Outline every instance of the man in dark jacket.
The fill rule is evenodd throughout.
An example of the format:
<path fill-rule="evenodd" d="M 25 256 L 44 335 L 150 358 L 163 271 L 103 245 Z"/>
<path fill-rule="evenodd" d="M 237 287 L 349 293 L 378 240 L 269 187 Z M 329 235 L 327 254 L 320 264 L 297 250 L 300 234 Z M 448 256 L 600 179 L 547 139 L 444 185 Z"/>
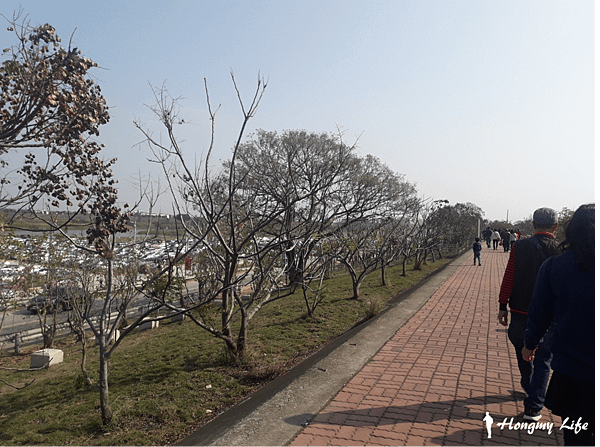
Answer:
<path fill-rule="evenodd" d="M 550 327 L 539 346 L 534 361 L 528 362 L 523 359 L 521 352 L 524 345 L 524 337 L 527 324 L 527 312 L 530 305 L 539 268 L 546 258 L 558 254 L 558 245 L 554 236 L 557 226 L 557 215 L 555 211 L 549 208 L 540 208 L 533 213 L 533 224 L 536 232 L 533 237 L 516 241 L 510 255 L 502 283 L 499 297 L 500 309 L 498 317 L 500 324 L 508 326 L 508 306 L 510 306 L 511 316 L 508 336 L 516 351 L 518 365 L 521 375 L 521 386 L 526 394 L 524 420 L 536 421 L 540 420 L 551 369 L 550 364 L 552 357 L 549 344 L 554 328 Z"/>
<path fill-rule="evenodd" d="M 491 248 L 491 243 L 492 233 L 493 233 L 489 226 L 484 231 L 483 233 L 484 239 L 486 243 L 488 249 Z"/>
<path fill-rule="evenodd" d="M 503 229 L 500 233 L 500 235 L 502 242 L 504 252 L 508 252 L 510 248 L 510 234 L 508 230 L 507 229 Z"/>
<path fill-rule="evenodd" d="M 555 332 L 551 342 L 553 355 L 552 362 L 553 371 L 546 395 L 545 405 L 555 415 L 562 416 L 564 445 L 595 446 L 595 257 L 595 204 L 587 204 L 579 207 L 565 229 L 565 242 L 560 246 L 564 253 L 548 259 L 540 267 L 528 315 L 528 322 L 522 354 L 526 361 L 534 360 L 539 340 L 554 321 Z M 581 422 L 580 431 L 569 429 L 569 421 Z"/>

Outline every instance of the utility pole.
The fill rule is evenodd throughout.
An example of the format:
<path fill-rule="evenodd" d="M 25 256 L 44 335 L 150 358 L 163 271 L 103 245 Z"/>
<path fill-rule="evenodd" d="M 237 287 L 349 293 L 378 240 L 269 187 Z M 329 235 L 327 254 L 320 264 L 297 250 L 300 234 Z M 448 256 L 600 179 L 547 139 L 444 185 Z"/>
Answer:
<path fill-rule="evenodd" d="M 507 210 L 506 224 L 507 223 L 509 222 L 509 210 Z"/>

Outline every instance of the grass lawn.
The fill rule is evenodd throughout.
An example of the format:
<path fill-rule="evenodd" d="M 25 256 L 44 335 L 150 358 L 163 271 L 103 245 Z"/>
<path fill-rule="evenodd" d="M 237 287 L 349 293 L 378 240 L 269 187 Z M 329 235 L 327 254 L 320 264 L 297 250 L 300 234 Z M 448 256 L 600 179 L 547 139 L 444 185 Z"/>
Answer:
<path fill-rule="evenodd" d="M 71 337 L 59 341 L 54 347 L 64 350 L 64 362 L 46 370 L 19 372 L 5 368 L 29 368 L 29 355 L 9 355 L 0 359 L 0 407 L 0 445 L 164 445 L 174 443 L 246 397 L 258 388 L 288 370 L 332 339 L 346 331 L 394 296 L 447 263 L 447 259 L 424 265 L 422 271 L 407 270 L 407 277 L 400 277 L 401 266 L 387 269 L 387 287 L 380 286 L 380 273 L 376 272 L 366 279 L 361 289 L 362 299 L 353 301 L 349 277 L 341 276 L 327 280 L 327 296 L 317 309 L 315 318 L 307 318 L 304 302 L 300 295 L 276 302 L 262 310 L 250 323 L 247 363 L 240 367 L 231 367 L 225 361 L 223 343 L 202 330 L 189 320 L 182 323 L 161 323 L 160 328 L 133 334 L 124 340 L 109 364 L 110 399 L 114 417 L 109 427 L 101 424 L 98 386 L 85 386 L 80 370 L 81 350 Z M 97 384 L 98 371 L 97 348 L 88 346 L 87 371 Z M 22 386 L 34 380 L 27 388 L 16 390 L 1 381 L 17 386 Z"/>

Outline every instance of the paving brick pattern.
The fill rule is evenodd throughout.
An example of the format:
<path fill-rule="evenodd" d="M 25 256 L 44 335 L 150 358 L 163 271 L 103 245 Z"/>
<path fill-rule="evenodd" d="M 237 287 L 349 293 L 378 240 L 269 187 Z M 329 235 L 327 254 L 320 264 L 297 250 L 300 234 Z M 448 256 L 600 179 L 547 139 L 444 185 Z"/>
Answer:
<path fill-rule="evenodd" d="M 547 429 L 517 429 L 517 423 L 522 424 L 523 400 L 514 350 L 508 339 L 506 329 L 497 323 L 497 298 L 508 257 L 507 253 L 484 248 L 481 267 L 473 265 L 470 257 L 438 290 L 428 301 L 395 335 L 360 372 L 356 374 L 311 423 L 292 441 L 292 445 L 562 445 L 561 420 L 544 409 L 539 423 L 554 423 L 550 434 Z M 492 437 L 489 438 L 483 419 L 487 411 L 493 418 Z M 502 430 L 497 424 L 505 420 L 509 423 L 513 417 L 512 428 L 507 424 Z"/>

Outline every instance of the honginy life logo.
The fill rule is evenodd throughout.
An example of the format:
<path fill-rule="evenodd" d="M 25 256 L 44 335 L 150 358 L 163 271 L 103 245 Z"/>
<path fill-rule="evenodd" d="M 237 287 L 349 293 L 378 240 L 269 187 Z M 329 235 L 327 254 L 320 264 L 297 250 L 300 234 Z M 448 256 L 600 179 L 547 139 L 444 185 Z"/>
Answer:
<path fill-rule="evenodd" d="M 504 418 L 503 422 L 496 423 L 496 426 L 503 430 L 506 428 L 510 430 L 521 430 L 525 431 L 529 434 L 533 434 L 537 430 L 547 431 L 548 434 L 551 434 L 555 423 L 549 422 L 514 422 L 514 418 L 511 417 L 509 421 L 508 418 Z M 493 418 L 486 411 L 486 415 L 483 420 L 486 424 L 488 435 L 488 439 L 492 437 L 492 428 L 494 424 Z"/>
<path fill-rule="evenodd" d="M 551 422 L 515 422 L 513 416 L 510 419 L 506 418 L 501 422 L 496 423 L 496 426 L 503 430 L 506 428 L 509 430 L 520 430 L 525 431 L 529 434 L 533 434 L 537 430 L 545 431 L 549 434 L 551 434 L 555 424 Z M 576 421 L 565 416 L 559 429 L 562 430 L 571 430 L 576 434 L 583 430 L 588 430 L 588 422 L 583 422 L 581 417 Z M 494 421 L 487 411 L 483 420 L 486 424 L 488 434 L 488 438 L 492 438 L 492 429 Z"/>

